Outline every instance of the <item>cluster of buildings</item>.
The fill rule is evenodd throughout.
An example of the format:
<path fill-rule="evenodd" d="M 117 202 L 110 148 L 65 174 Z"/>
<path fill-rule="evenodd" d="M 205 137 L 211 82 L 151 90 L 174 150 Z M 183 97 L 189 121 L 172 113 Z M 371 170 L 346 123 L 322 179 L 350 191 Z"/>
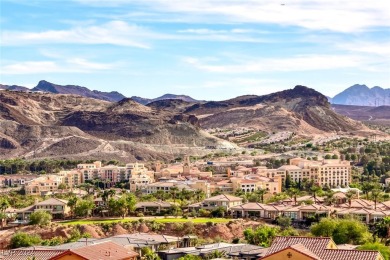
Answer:
<path fill-rule="evenodd" d="M 202 190 L 208 197 L 217 190 L 221 193 L 233 193 L 239 190 L 245 192 L 254 192 L 261 189 L 271 194 L 276 194 L 281 192 L 288 175 L 293 182 L 300 182 L 306 180 L 312 181 L 321 186 L 328 185 L 329 187 L 348 186 L 351 180 L 351 167 L 349 161 L 335 160 L 329 160 L 313 161 L 300 158 L 290 159 L 289 165 L 284 165 L 276 169 L 268 169 L 263 166 L 253 166 L 253 162 L 231 162 L 227 161 L 213 163 L 209 167 L 215 167 L 224 174 L 213 174 L 210 170 L 204 171 L 190 164 L 189 156 L 181 163 L 165 166 L 158 162 L 154 163 L 152 171 L 140 163 L 129 163 L 124 166 L 108 165 L 104 167 L 100 161 L 88 164 L 79 164 L 76 169 L 43 176 L 29 175 L 9 175 L 0 177 L 0 186 L 23 186 L 27 195 L 50 195 L 64 189 L 73 189 L 83 183 L 88 182 L 96 182 L 107 187 L 111 187 L 118 183 L 128 183 L 131 192 L 139 191 L 148 194 L 154 193 L 159 191 L 168 192 L 174 187 L 180 190 Z"/>
<path fill-rule="evenodd" d="M 225 256 L 219 259 L 265 260 L 278 260 L 282 259 L 297 260 L 349 260 L 353 259 L 366 260 L 385 260 L 380 252 L 372 250 L 356 250 L 356 246 L 352 246 L 336 245 L 332 239 L 328 237 L 276 237 L 272 242 L 271 247 L 265 248 L 260 246 L 241 243 L 237 244 L 225 243 L 217 243 L 201 245 L 196 245 L 197 236 L 191 236 L 179 237 L 153 234 L 139 233 L 114 236 L 101 239 L 91 239 L 83 238 L 78 241 L 57 246 L 39 246 L 10 250 L 1 252 L 0 259 L 5 259 L 24 260 L 27 256 L 31 259 L 50 260 L 93 260 L 97 259 L 106 260 L 129 260 L 144 259 L 142 248 L 149 248 L 151 252 L 157 255 L 163 260 L 173 260 L 190 255 L 197 256 L 203 259 L 209 259 L 213 252 L 217 251 Z M 159 248 L 169 248 L 165 250 Z M 151 259 L 149 255 L 147 259 Z"/>
<path fill-rule="evenodd" d="M 236 219 L 240 218 L 244 218 L 270 220 L 274 220 L 280 216 L 289 217 L 297 224 L 304 224 L 307 219 L 332 216 L 342 218 L 348 215 L 352 215 L 367 224 L 374 223 L 390 215 L 390 202 L 375 202 L 358 198 L 348 201 L 344 192 L 338 192 L 333 195 L 334 199 L 330 206 L 325 197 L 311 196 L 308 195 L 296 198 L 289 198 L 276 202 L 267 204 L 256 202 L 250 202 L 244 203 L 243 198 L 225 194 L 209 197 L 198 203 L 188 205 L 187 212 L 197 212 L 201 210 L 205 210 L 212 211 L 220 207 L 224 208 L 229 215 Z M 70 209 L 68 205 L 68 201 L 54 198 L 51 198 L 37 203 L 22 209 L 7 209 L 6 213 L 17 219 L 16 223 L 23 223 L 28 221 L 30 214 L 36 211 L 43 210 L 50 212 L 54 218 L 62 219 L 70 216 Z M 146 202 L 138 202 L 136 205 L 136 211 L 141 212 L 145 215 L 154 215 L 163 212 L 167 212 L 174 207 L 172 203 L 161 201 Z M 97 207 L 102 203 L 101 198 L 96 198 L 95 203 Z"/>

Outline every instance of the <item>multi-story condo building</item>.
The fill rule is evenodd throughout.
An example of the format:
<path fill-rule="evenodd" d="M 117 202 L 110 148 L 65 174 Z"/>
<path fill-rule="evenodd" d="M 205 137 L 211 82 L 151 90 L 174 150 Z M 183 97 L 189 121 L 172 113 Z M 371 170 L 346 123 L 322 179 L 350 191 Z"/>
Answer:
<path fill-rule="evenodd" d="M 351 181 L 351 169 L 350 162 L 336 159 L 328 160 L 316 161 L 308 160 L 300 158 L 290 159 L 290 165 L 285 165 L 277 169 L 258 168 L 256 172 L 260 175 L 268 177 L 280 176 L 283 183 L 287 175 L 289 175 L 291 179 L 296 182 L 302 181 L 305 179 L 312 180 L 320 186 L 327 185 L 330 187 L 345 186 L 349 185 Z"/>
<path fill-rule="evenodd" d="M 126 172 L 126 168 L 113 165 L 108 165 L 98 169 L 100 178 L 109 182 L 115 183 L 120 182 L 123 180 L 125 180 Z"/>
<path fill-rule="evenodd" d="M 73 171 L 60 171 L 57 175 L 61 177 L 62 177 L 61 180 L 68 188 L 72 188 L 77 186 L 81 184 L 82 182 L 82 173 L 79 171 L 75 170 Z"/>
<path fill-rule="evenodd" d="M 26 195 L 45 195 L 51 192 L 57 191 L 58 190 L 58 186 L 62 183 L 62 177 L 57 175 L 48 175 L 40 177 L 39 177 L 33 180 L 26 182 L 24 187 Z"/>
<path fill-rule="evenodd" d="M 125 179 L 130 181 L 129 182 L 130 186 L 130 190 L 133 192 L 137 190 L 141 190 L 145 189 L 147 185 L 154 182 L 154 171 L 150 171 L 143 165 L 145 164 L 140 164 L 136 162 L 137 163 L 126 164 L 126 168 Z"/>
<path fill-rule="evenodd" d="M 99 171 L 102 165 L 100 161 L 97 161 L 91 164 L 78 164 L 76 169 L 82 173 L 81 177 L 83 183 L 84 182 L 99 178 L 101 177 Z"/>
<path fill-rule="evenodd" d="M 38 177 L 38 175 L 2 175 L 4 176 L 0 176 L 0 186 L 3 187 L 16 187 L 25 185 L 25 183 L 34 179 Z"/>

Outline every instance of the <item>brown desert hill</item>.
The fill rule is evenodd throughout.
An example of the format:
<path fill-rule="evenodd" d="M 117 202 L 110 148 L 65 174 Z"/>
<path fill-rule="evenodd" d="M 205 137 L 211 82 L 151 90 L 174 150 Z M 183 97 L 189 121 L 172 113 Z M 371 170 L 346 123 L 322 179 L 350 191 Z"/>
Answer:
<path fill-rule="evenodd" d="M 141 160 L 170 158 L 185 153 L 204 154 L 204 146 L 236 147 L 228 142 L 209 135 L 197 127 L 197 118 L 166 111 L 159 111 L 142 105 L 129 99 L 124 99 L 118 102 L 110 102 L 74 95 L 0 91 L 0 158 L 20 156 L 28 158 L 49 157 L 88 158 L 136 159 Z"/>
<path fill-rule="evenodd" d="M 365 106 L 343 105 L 332 104 L 332 107 L 335 112 L 346 116 L 352 119 L 369 123 L 379 124 L 390 125 L 390 106 L 377 106 L 379 107 Z"/>
<path fill-rule="evenodd" d="M 178 113 L 182 113 L 190 106 L 194 104 L 183 100 L 177 99 L 165 99 L 163 100 L 154 101 L 152 102 L 147 104 L 146 106 L 156 110 L 161 110 L 174 111 Z"/>
<path fill-rule="evenodd" d="M 205 101 L 198 100 L 186 95 L 185 95 L 165 94 L 165 95 L 152 99 L 135 96 L 132 96 L 131 99 L 141 104 L 146 105 L 157 101 L 166 100 L 179 100 L 184 101 L 190 103 L 200 103 Z"/>
<path fill-rule="evenodd" d="M 109 92 L 104 92 L 95 90 L 91 90 L 85 87 L 74 85 L 62 85 L 51 83 L 42 79 L 34 89 L 33 87 L 32 91 L 40 91 L 52 93 L 57 94 L 72 94 L 92 98 L 108 101 L 119 101 L 126 97 L 120 93 L 115 91 Z"/>
<path fill-rule="evenodd" d="M 226 127 L 232 127 L 243 126 L 256 128 L 265 131 L 291 131 L 305 135 L 310 135 L 330 132 L 359 134 L 370 130 L 362 124 L 344 116 L 340 115 L 333 111 L 326 97 L 313 89 L 302 86 L 296 86 L 295 88 L 262 96 L 244 96 L 224 101 L 207 102 L 202 104 L 196 104 L 187 108 L 185 112 L 194 114 L 200 119 L 200 123 L 203 128 Z"/>

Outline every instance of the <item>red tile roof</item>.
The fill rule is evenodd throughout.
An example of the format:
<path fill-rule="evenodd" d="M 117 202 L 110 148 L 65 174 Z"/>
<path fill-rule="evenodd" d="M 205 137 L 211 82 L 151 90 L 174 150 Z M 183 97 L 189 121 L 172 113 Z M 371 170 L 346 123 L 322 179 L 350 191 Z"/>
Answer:
<path fill-rule="evenodd" d="M 328 237 L 276 237 L 264 257 L 274 254 L 286 249 L 290 248 L 300 252 L 314 259 L 325 260 L 350 260 L 354 259 L 361 260 L 372 260 L 383 259 L 381 258 L 377 258 L 381 255 L 378 251 L 362 250 L 329 249 L 328 248 L 329 243 L 334 243 L 332 239 Z"/>
<path fill-rule="evenodd" d="M 291 246 L 299 244 L 303 245 L 306 248 L 310 251 L 317 255 L 319 255 L 321 251 L 322 251 L 328 247 L 329 243 L 331 243 L 332 239 L 328 237 L 285 237 L 277 236 L 273 241 L 267 253 L 267 255 L 273 254 L 274 253 Z"/>
<path fill-rule="evenodd" d="M 321 255 L 321 259 L 328 260 L 328 259 L 347 260 L 355 259 L 360 260 L 377 260 L 380 253 L 378 251 L 362 250 L 356 250 L 336 249 L 324 249 Z"/>
<path fill-rule="evenodd" d="M 50 259 L 50 260 L 54 260 L 58 259 L 62 256 L 74 254 L 79 256 L 88 260 L 120 260 L 129 259 L 132 257 L 137 257 L 138 255 L 137 253 L 131 250 L 127 249 L 122 246 L 110 241 L 96 244 L 66 251 L 65 252 Z"/>
<path fill-rule="evenodd" d="M 13 260 L 25 260 L 29 258 L 30 256 L 31 260 L 34 256 L 36 260 L 48 260 L 55 256 L 56 256 L 64 252 L 64 250 L 50 250 L 44 249 L 40 250 L 30 249 L 32 250 L 22 249 L 17 249 L 13 250 L 5 250 L 1 251 L 0 258 L 2 260 L 2 259 Z"/>

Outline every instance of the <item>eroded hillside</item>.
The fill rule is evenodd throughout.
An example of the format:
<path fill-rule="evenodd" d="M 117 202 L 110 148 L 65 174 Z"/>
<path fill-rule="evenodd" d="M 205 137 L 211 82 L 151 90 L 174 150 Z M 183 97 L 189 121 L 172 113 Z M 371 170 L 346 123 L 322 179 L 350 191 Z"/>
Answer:
<path fill-rule="evenodd" d="M 205 146 L 226 147 L 234 147 L 230 143 L 216 138 L 202 131 L 199 127 L 196 117 L 178 114 L 172 112 L 156 110 L 139 104 L 128 98 L 115 103 L 73 95 L 63 95 L 1 91 L 0 96 L 0 148 L 2 158 L 14 156 L 33 158 L 43 157 L 94 158 L 136 159 L 143 160 L 158 158 L 168 158 L 185 153 L 203 154 Z"/>

